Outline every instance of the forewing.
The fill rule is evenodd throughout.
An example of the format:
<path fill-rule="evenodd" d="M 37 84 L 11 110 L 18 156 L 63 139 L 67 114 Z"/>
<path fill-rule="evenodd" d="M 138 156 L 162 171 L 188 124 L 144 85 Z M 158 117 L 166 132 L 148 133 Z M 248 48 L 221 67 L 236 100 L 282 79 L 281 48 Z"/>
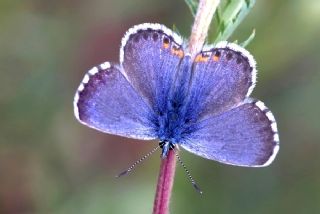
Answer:
<path fill-rule="evenodd" d="M 163 111 L 166 106 L 168 95 L 173 83 L 181 61 L 185 55 L 181 45 L 182 43 L 182 38 L 164 26 L 159 24 L 142 24 L 130 28 L 122 40 L 122 46 L 120 52 L 120 62 L 124 69 L 125 75 L 129 81 L 139 93 L 156 112 Z"/>
<path fill-rule="evenodd" d="M 214 160 L 227 164 L 240 166 L 255 167 L 267 166 L 273 161 L 279 149 L 279 138 L 277 130 L 277 126 L 274 117 L 269 109 L 260 101 L 247 99 L 243 104 L 224 113 L 216 116 L 213 116 L 198 123 L 194 128 L 194 132 L 189 134 L 186 141 L 181 144 L 182 147 L 187 150 L 202 157 Z"/>
<path fill-rule="evenodd" d="M 74 102 L 74 112 L 77 119 L 82 123 L 90 127 L 106 133 L 139 139 L 152 139 L 156 138 L 151 120 L 152 121 L 154 116 L 153 112 L 140 96 L 136 92 L 117 67 L 114 66 L 107 62 L 91 69 L 84 77 L 75 95 Z"/>
<path fill-rule="evenodd" d="M 255 85 L 256 77 L 255 61 L 249 52 L 235 44 L 224 42 L 220 42 L 213 48 L 206 50 L 204 50 L 194 57 L 192 79 L 190 90 L 190 97 L 188 107 L 188 116 L 193 115 L 194 118 L 201 118 L 212 115 L 216 115 L 233 107 L 243 101 L 245 97 L 250 95 Z"/>

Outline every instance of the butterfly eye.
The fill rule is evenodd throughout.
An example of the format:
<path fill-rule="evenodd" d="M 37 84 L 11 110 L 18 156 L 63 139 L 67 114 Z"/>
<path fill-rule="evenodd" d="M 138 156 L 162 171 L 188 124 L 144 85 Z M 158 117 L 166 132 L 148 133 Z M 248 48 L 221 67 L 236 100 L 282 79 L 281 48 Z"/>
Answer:
<path fill-rule="evenodd" d="M 160 141 L 159 143 L 159 147 L 162 149 L 166 143 L 166 141 Z"/>

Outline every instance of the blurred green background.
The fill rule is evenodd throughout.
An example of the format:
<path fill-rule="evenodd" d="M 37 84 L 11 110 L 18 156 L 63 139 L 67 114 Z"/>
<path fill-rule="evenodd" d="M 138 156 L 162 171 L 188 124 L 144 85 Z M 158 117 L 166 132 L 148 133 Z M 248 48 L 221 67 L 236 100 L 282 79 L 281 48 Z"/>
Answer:
<path fill-rule="evenodd" d="M 175 25 L 185 37 L 189 36 L 193 18 L 183 0 L 95 0 L 91 1 L 79 0 L 58 1 L 40 0 L 0 0 L 0 7 L 0 147 L 0 214 L 41 213 L 67 214 L 74 213 L 84 214 L 127 213 L 151 213 L 160 160 L 157 153 L 142 164 L 129 176 L 116 180 L 114 176 L 134 162 L 138 158 L 155 146 L 157 142 L 141 142 L 99 133 L 80 124 L 74 119 L 72 102 L 75 91 L 85 72 L 91 67 L 107 60 L 117 62 L 121 37 L 130 26 L 145 22 L 160 22 L 170 27 Z M 247 48 L 255 57 L 258 63 L 259 77 L 253 96 L 262 100 L 270 107 L 277 119 L 280 133 L 281 150 L 271 167 L 254 169 L 227 166 L 195 156 L 186 152 L 181 152 L 182 157 L 204 193 L 201 197 L 193 189 L 182 168 L 178 166 L 171 204 L 171 213 L 320 213 L 320 71 L 320 26 L 320 2 L 316 0 L 301 1 L 297 0 L 275 1 L 257 1 L 253 10 L 232 37 L 243 41 L 256 27 L 256 37 Z"/>

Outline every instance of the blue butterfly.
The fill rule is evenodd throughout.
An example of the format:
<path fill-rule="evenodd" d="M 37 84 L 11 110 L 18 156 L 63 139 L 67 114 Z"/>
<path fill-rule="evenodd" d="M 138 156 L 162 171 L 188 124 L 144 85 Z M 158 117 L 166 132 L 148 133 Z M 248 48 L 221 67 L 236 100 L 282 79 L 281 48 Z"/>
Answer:
<path fill-rule="evenodd" d="M 186 150 L 199 156 L 226 164 L 251 167 L 267 166 L 273 161 L 279 149 L 279 138 L 275 118 L 269 109 L 260 101 L 249 97 L 256 83 L 256 67 L 254 59 L 250 53 L 236 44 L 225 42 L 221 42 L 212 47 L 205 46 L 202 51 L 194 55 L 188 54 L 186 42 L 178 35 L 162 25 L 146 23 L 135 26 L 128 30 L 123 38 L 120 53 L 120 65 L 106 62 L 89 70 L 83 79 L 74 97 L 74 112 L 76 117 L 82 124 L 103 132 L 135 139 L 147 140 L 158 139 L 162 151 L 161 155 L 164 159 L 170 150 L 180 146 Z"/>

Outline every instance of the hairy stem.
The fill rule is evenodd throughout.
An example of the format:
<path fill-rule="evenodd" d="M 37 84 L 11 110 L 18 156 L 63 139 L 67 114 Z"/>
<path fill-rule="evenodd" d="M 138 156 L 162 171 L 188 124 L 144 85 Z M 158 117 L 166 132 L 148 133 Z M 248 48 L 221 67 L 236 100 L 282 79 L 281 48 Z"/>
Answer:
<path fill-rule="evenodd" d="M 200 0 L 194 23 L 189 41 L 189 51 L 192 56 L 197 53 L 202 49 L 204 43 L 207 36 L 208 30 L 213 17 L 215 11 L 220 2 L 220 0 Z"/>

